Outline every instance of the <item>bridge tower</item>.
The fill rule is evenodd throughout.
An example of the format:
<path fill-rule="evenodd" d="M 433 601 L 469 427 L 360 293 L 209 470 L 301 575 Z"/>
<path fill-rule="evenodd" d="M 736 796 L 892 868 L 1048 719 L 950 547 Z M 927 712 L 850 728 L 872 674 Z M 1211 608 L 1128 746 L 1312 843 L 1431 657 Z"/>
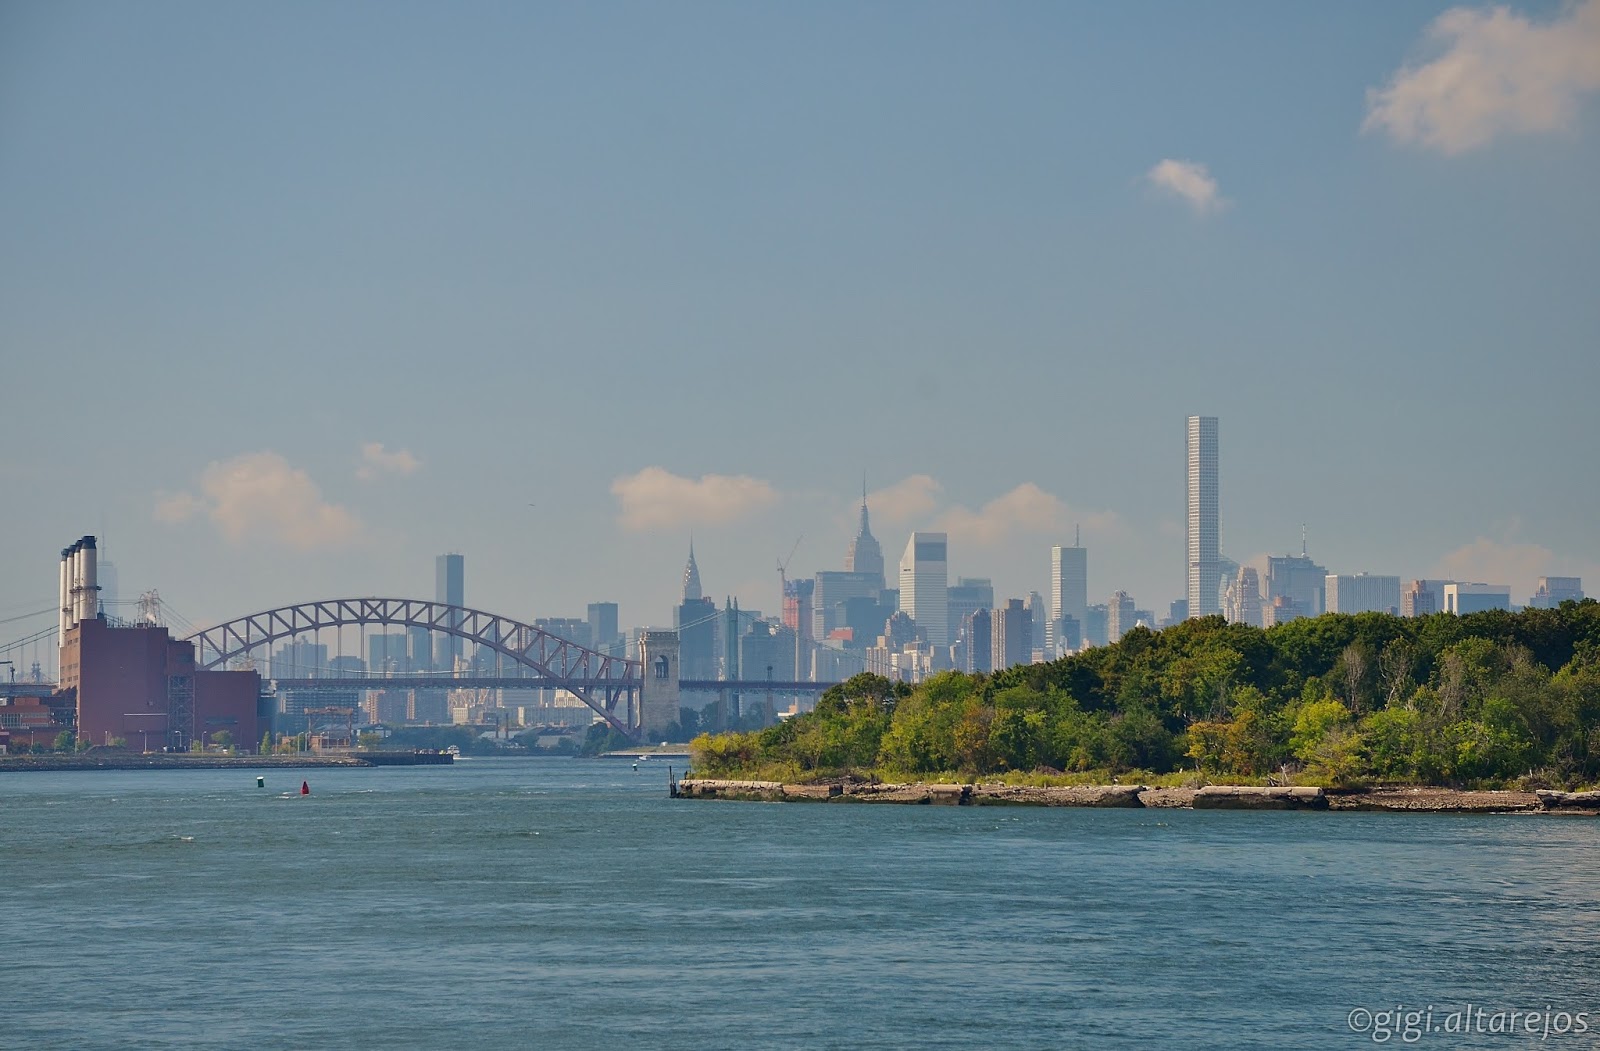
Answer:
<path fill-rule="evenodd" d="M 642 668 L 640 691 L 640 726 L 645 740 L 659 740 L 668 726 L 679 718 L 680 689 L 679 637 L 677 631 L 645 630 L 639 635 L 639 651 Z"/>

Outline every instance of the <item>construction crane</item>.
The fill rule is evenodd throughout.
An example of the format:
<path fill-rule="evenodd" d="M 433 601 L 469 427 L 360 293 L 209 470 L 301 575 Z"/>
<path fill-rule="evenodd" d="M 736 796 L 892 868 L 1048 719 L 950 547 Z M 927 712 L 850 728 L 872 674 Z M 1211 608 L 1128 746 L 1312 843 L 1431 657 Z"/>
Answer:
<path fill-rule="evenodd" d="M 787 568 L 803 538 L 803 533 L 796 541 L 787 557 L 777 562 L 777 571 L 780 577 L 780 596 L 779 609 L 781 613 L 787 593 L 787 580 L 786 576 Z"/>

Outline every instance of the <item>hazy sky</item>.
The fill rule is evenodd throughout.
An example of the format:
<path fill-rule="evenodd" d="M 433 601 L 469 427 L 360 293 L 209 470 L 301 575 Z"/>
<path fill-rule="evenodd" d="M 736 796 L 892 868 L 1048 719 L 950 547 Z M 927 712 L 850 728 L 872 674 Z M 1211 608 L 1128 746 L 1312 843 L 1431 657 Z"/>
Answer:
<path fill-rule="evenodd" d="M 1509 582 L 1520 602 L 1541 573 L 1580 574 L 1600 593 L 1600 477 L 1594 412 L 1600 365 L 1600 1 L 1488 8 L 1419 3 L 643 3 L 9 3 L 0 14 L 0 619 L 54 605 L 59 549 L 84 533 L 104 534 L 126 598 L 153 586 L 186 618 L 206 622 L 298 600 L 363 594 L 432 597 L 435 554 L 465 554 L 468 604 L 518 617 L 582 615 L 586 601 L 619 600 L 623 624 L 668 623 L 692 530 L 707 594 L 775 612 L 778 561 L 801 539 L 790 575 L 841 566 L 864 471 L 891 574 L 912 528 L 949 530 L 952 574 L 993 576 L 999 597 L 1045 588 L 1049 549 L 1082 524 L 1093 601 L 1121 588 L 1158 611 L 1183 592 L 1184 416 L 1219 416 L 1225 551 L 1241 561 L 1309 545 L 1329 569 Z M 0 624 L 0 640 L 50 622 Z"/>

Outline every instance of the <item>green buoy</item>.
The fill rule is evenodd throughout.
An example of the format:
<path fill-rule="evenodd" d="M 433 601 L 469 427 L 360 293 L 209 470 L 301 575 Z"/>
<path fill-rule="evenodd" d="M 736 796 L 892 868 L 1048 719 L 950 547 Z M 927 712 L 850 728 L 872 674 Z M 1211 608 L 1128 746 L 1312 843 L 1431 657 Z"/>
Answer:
<path fill-rule="evenodd" d="M 265 781 L 264 776 L 258 776 L 256 780 L 257 786 L 259 788 L 265 788 Z"/>

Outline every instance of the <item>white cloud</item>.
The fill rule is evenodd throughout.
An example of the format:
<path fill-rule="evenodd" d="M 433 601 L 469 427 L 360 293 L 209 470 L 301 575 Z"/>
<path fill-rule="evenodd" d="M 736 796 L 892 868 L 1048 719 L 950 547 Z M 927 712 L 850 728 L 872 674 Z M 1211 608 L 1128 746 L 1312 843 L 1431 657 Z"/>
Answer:
<path fill-rule="evenodd" d="M 234 544 L 263 541 L 304 550 L 339 546 L 354 540 L 363 529 L 356 516 L 343 507 L 324 500 L 318 487 L 303 470 L 292 467 L 280 454 L 264 451 L 210 464 L 199 477 L 200 496 L 185 492 L 161 497 L 154 512 L 158 520 L 175 524 L 203 514 Z"/>
<path fill-rule="evenodd" d="M 373 480 L 384 475 L 410 475 L 420 468 L 421 462 L 407 450 L 387 451 L 383 443 L 371 442 L 363 445 L 361 451 L 361 462 L 356 472 L 358 478 L 365 480 Z"/>
<path fill-rule="evenodd" d="M 874 520 L 887 525 L 903 525 L 925 518 L 936 508 L 943 485 L 927 474 L 915 474 L 887 487 L 869 493 L 867 499 L 870 512 Z"/>
<path fill-rule="evenodd" d="M 1434 57 L 1419 64 L 1406 64 L 1382 89 L 1369 89 L 1363 131 L 1383 130 L 1396 142 L 1425 146 L 1452 155 L 1484 145 L 1500 133 L 1550 132 L 1569 126 L 1583 94 L 1600 90 L 1600 0 L 1586 0 L 1543 25 L 1502 6 L 1484 10 L 1453 8 L 1436 18 L 1426 33 Z"/>
<path fill-rule="evenodd" d="M 1163 159 L 1146 172 L 1145 179 L 1160 191 L 1185 201 L 1197 215 L 1205 215 L 1219 210 L 1227 204 L 1221 194 L 1217 183 L 1203 163 L 1170 159 Z"/>
<path fill-rule="evenodd" d="M 696 479 L 678 476 L 660 467 L 648 467 L 633 475 L 620 477 L 611 482 L 611 491 L 620 504 L 620 524 L 627 529 L 641 531 L 699 524 L 720 524 L 734 521 L 766 509 L 778 502 L 778 493 L 767 481 L 745 476 L 706 475 Z"/>
<path fill-rule="evenodd" d="M 1063 537 L 1077 524 L 1088 524 L 1093 530 L 1108 529 L 1116 525 L 1117 519 L 1113 512 L 1076 513 L 1059 498 L 1028 481 L 992 500 L 976 511 L 958 505 L 943 511 L 937 522 L 938 528 L 950 534 L 954 541 L 980 547 L 993 547 L 1004 543 L 1016 535 L 1053 535 Z"/>
<path fill-rule="evenodd" d="M 158 521 L 174 524 L 184 522 L 205 510 L 205 503 L 188 491 L 174 494 L 160 494 L 154 513 Z"/>

